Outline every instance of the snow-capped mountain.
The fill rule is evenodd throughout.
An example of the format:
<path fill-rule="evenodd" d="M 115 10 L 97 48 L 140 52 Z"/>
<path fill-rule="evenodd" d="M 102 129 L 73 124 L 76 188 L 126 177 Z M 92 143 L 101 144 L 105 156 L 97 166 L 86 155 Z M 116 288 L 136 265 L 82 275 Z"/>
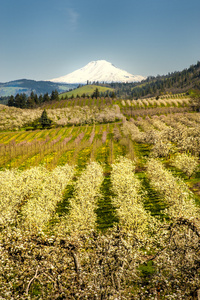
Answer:
<path fill-rule="evenodd" d="M 132 82 L 141 81 L 146 78 L 145 77 L 138 75 L 133 75 L 127 72 L 116 67 L 112 64 L 111 63 L 106 61 L 107 60 L 96 60 L 98 61 L 93 61 L 89 63 L 85 66 L 67 75 L 57 78 L 56 78 L 49 80 L 53 82 L 70 83 L 81 83 L 86 85 L 87 81 L 94 82 L 128 82 Z"/>

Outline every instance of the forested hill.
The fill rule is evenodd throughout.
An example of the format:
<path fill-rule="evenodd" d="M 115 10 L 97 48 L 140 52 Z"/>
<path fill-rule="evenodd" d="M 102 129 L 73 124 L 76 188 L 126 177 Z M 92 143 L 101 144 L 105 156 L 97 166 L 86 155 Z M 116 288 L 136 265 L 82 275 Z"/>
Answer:
<path fill-rule="evenodd" d="M 39 81 L 24 79 L 19 79 L 21 80 L 17 80 L 4 83 L 0 83 L 0 96 L 1 98 L 5 98 L 12 95 L 15 96 L 19 93 L 24 93 L 28 96 L 30 95 L 32 91 L 38 95 L 38 97 L 41 93 L 43 95 L 46 93 L 51 94 L 52 91 L 56 89 L 59 93 L 64 92 L 77 87 L 77 84 L 67 84 L 55 83 L 48 81 Z"/>
<path fill-rule="evenodd" d="M 198 61 L 196 65 L 192 65 L 187 69 L 182 70 L 184 71 L 176 71 L 172 73 L 168 73 L 167 75 L 159 75 L 155 77 L 151 76 L 139 83 L 112 83 L 106 86 L 115 88 L 115 93 L 117 97 L 124 98 L 137 99 L 137 98 L 157 96 L 162 94 L 171 93 L 178 93 L 187 92 L 191 89 L 200 89 L 200 61 Z"/>

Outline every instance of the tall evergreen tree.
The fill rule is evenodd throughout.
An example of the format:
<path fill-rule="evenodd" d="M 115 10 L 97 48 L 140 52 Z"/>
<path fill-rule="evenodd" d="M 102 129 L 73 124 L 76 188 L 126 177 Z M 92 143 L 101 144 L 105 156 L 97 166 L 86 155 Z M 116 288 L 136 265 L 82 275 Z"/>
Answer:
<path fill-rule="evenodd" d="M 46 110 L 44 108 L 44 112 L 43 110 L 40 120 L 40 124 L 41 124 L 43 128 L 49 128 L 51 126 L 52 122 L 52 120 L 48 118 Z"/>
<path fill-rule="evenodd" d="M 100 93 L 98 89 L 99 88 L 96 88 L 92 95 L 92 98 L 96 98 L 100 97 Z"/>
<path fill-rule="evenodd" d="M 26 108 L 26 105 L 27 97 L 25 93 L 21 94 L 20 95 L 20 106 L 18 107 L 22 108 Z"/>
<path fill-rule="evenodd" d="M 43 97 L 41 93 L 38 100 L 39 102 L 40 105 L 43 101 Z"/>
<path fill-rule="evenodd" d="M 59 95 L 57 90 L 53 91 L 52 91 L 51 95 L 51 99 L 52 101 L 55 100 L 59 100 Z"/>
<path fill-rule="evenodd" d="M 43 102 L 49 102 L 50 100 L 50 98 L 47 92 L 46 94 L 44 94 L 43 98 Z"/>
<path fill-rule="evenodd" d="M 28 96 L 27 103 L 27 108 L 33 108 L 35 104 L 34 99 L 30 96 L 29 98 Z"/>
<path fill-rule="evenodd" d="M 36 105 L 40 103 L 39 102 L 37 94 L 35 94 L 34 99 L 34 101 Z"/>
<path fill-rule="evenodd" d="M 13 95 L 11 95 L 8 101 L 8 106 L 15 106 L 15 100 Z"/>

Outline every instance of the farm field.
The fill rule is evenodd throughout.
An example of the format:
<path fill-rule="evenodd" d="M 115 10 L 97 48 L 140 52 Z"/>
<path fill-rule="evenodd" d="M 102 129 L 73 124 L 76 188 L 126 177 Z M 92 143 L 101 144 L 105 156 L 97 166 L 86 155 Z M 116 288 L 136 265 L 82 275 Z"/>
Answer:
<path fill-rule="evenodd" d="M 200 279 L 199 221 L 200 215 L 200 123 L 199 113 L 189 111 L 190 100 L 183 97 L 179 99 L 161 99 L 156 103 L 154 99 L 134 101 L 127 100 L 117 101 L 110 99 L 90 99 L 62 100 L 44 107 L 56 125 L 49 129 L 26 130 L 26 111 L 20 128 L 13 130 L 12 122 L 16 123 L 18 109 L 8 110 L 2 106 L 1 112 L 6 112 L 6 123 L 2 120 L 0 136 L 0 174 L 1 178 L 0 239 L 1 264 L 0 269 L 0 298 L 5 299 L 198 299 Z M 40 115 L 42 110 L 32 110 L 32 121 Z"/>

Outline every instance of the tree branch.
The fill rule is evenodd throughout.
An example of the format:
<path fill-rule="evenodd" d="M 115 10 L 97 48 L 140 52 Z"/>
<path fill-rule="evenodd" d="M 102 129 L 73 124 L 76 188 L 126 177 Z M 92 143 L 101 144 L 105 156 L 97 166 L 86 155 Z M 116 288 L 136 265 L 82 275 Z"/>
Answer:
<path fill-rule="evenodd" d="M 29 290 L 32 283 L 36 278 L 37 280 L 39 267 L 38 265 L 34 276 L 29 282 L 26 290 L 27 297 L 28 296 Z"/>

